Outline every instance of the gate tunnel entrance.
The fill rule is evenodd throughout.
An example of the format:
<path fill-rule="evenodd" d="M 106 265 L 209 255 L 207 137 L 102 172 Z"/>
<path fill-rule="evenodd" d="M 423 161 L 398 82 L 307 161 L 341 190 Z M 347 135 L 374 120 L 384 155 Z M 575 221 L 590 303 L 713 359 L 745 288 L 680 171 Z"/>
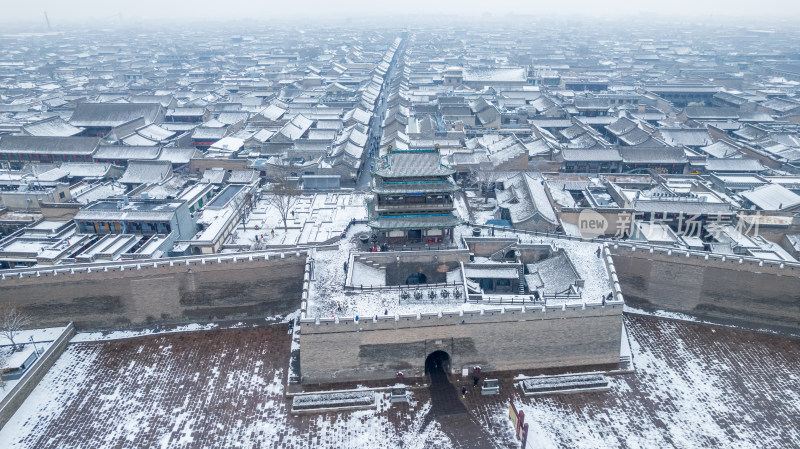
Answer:
<path fill-rule="evenodd" d="M 442 374 L 446 375 L 450 370 L 450 358 L 449 354 L 440 350 L 432 352 L 426 359 L 425 364 L 425 373 L 433 375 L 436 374 Z"/>
<path fill-rule="evenodd" d="M 451 362 L 449 354 L 441 350 L 437 350 L 432 353 L 426 358 L 425 365 L 426 374 L 430 375 L 430 384 L 429 388 L 431 400 L 431 416 L 436 417 L 459 414 L 464 414 L 468 411 L 465 406 L 458 397 L 458 391 L 448 378 Z"/>

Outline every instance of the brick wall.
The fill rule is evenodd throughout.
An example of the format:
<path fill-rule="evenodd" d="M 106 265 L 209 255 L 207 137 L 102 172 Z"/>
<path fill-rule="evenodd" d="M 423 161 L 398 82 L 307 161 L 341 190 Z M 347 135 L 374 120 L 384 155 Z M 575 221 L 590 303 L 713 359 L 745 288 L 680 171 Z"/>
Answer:
<path fill-rule="evenodd" d="M 506 249 L 518 242 L 518 238 L 509 238 L 465 237 L 464 239 L 468 246 L 470 251 L 477 256 L 484 257 L 489 257 L 494 253 L 501 250 Z M 484 236 L 491 232 L 483 231 Z"/>
<path fill-rule="evenodd" d="M 79 203 L 41 203 L 41 211 L 45 219 L 60 221 L 65 221 L 73 219 L 82 205 Z"/>
<path fill-rule="evenodd" d="M 438 349 L 447 352 L 451 359 L 451 368 L 457 372 L 463 367 L 481 365 L 486 371 L 530 369 L 618 363 L 619 359 L 622 322 L 622 302 L 608 302 L 606 306 L 577 304 L 575 308 L 548 307 L 546 312 L 539 307 L 524 309 L 520 307 L 461 313 L 430 314 L 362 319 L 357 325 L 351 320 L 301 320 L 301 378 L 303 383 L 320 383 L 350 380 L 393 379 L 399 369 L 407 377 L 423 376 L 426 357 Z"/>
<path fill-rule="evenodd" d="M 709 255 L 705 253 L 694 253 L 681 250 L 655 249 L 650 253 L 650 247 L 624 245 L 609 246 L 627 305 L 647 309 L 658 309 L 684 313 L 712 321 L 754 328 L 763 328 L 796 333 L 800 330 L 800 265 L 736 256 Z"/>
<path fill-rule="evenodd" d="M 248 164 L 248 159 L 195 159 L 190 160 L 189 168 L 191 173 L 203 173 L 205 170 L 215 168 L 221 168 L 227 170 L 234 170 L 245 169 Z"/>
<path fill-rule="evenodd" d="M 80 329 L 104 329 L 136 326 L 164 322 L 206 321 L 285 314 L 299 309 L 306 255 L 300 252 L 280 253 L 244 253 L 220 256 L 216 255 L 107 264 L 60 265 L 51 270 L 4 270 L 0 276 L 0 303 L 12 302 L 34 318 L 34 327 L 62 326 L 71 320 Z"/>

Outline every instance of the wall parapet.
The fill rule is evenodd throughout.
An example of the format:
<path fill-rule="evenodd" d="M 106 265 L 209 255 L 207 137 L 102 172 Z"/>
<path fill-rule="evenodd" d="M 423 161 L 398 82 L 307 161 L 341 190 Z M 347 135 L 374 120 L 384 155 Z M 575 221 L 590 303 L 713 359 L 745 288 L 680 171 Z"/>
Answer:
<path fill-rule="evenodd" d="M 358 317 L 357 321 L 355 316 L 330 318 L 300 318 L 301 333 L 313 334 L 322 333 L 359 332 L 417 327 L 442 326 L 465 324 L 474 324 L 511 321 L 530 321 L 554 319 L 581 318 L 599 316 L 622 315 L 624 301 L 612 300 L 605 303 L 593 302 L 544 306 L 522 306 L 487 308 L 479 310 L 448 311 L 429 313 L 403 314 L 388 316 Z"/>
<path fill-rule="evenodd" d="M 615 301 L 624 302 L 624 298 L 621 289 L 619 280 L 608 243 L 604 243 L 601 253 L 605 268 L 611 284 L 612 286 L 612 294 Z"/>
<path fill-rule="evenodd" d="M 779 275 L 794 276 L 800 276 L 800 263 L 794 262 L 760 258 L 752 256 L 714 253 L 670 247 L 626 242 L 615 242 L 614 244 L 606 243 L 607 248 L 617 250 L 613 255 L 618 256 L 626 256 L 625 251 L 635 254 L 651 254 L 669 258 L 674 258 L 677 263 L 700 263 L 704 265 L 711 263 L 717 263 L 729 269 L 740 270 L 768 272 Z"/>
<path fill-rule="evenodd" d="M 413 251 L 414 257 L 423 258 L 432 258 L 436 256 L 437 260 L 441 258 L 443 260 L 468 260 L 469 253 L 468 249 L 459 248 L 455 249 L 433 249 L 417 250 Z M 353 252 L 352 254 L 357 258 L 363 258 L 376 263 L 384 263 L 386 264 L 395 262 L 400 255 L 395 253 L 403 253 L 402 258 L 408 257 L 408 252 L 390 250 L 383 252 Z"/>
<path fill-rule="evenodd" d="M 187 256 L 171 258 L 154 259 L 74 264 L 55 265 L 48 267 L 29 267 L 16 269 L 0 270 L 0 282 L 29 278 L 55 277 L 63 275 L 69 276 L 83 274 L 134 271 L 165 268 L 185 268 L 189 270 L 195 266 L 211 264 L 230 264 L 254 262 L 261 260 L 265 261 L 295 257 L 302 257 L 308 255 L 308 249 L 298 249 L 294 251 L 265 251 L 222 254 Z"/>

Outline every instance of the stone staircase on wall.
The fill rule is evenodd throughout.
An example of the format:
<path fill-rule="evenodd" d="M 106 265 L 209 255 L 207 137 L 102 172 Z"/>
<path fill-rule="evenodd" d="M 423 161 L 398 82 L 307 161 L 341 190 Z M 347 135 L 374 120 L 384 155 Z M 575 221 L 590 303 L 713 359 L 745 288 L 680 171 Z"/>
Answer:
<path fill-rule="evenodd" d="M 382 265 L 379 263 L 369 259 L 368 257 L 360 256 L 359 255 L 357 262 L 370 267 L 381 270 L 386 270 L 386 266 Z"/>
<path fill-rule="evenodd" d="M 517 247 L 517 241 L 503 248 L 494 252 L 489 256 L 489 260 L 500 260 L 504 259 L 505 254 L 510 250 L 514 250 L 516 255 Z"/>

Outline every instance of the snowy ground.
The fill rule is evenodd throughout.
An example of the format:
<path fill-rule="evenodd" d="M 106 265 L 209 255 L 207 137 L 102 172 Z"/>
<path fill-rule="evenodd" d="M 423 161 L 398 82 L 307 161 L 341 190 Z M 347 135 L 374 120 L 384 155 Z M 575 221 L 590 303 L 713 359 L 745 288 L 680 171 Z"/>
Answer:
<path fill-rule="evenodd" d="M 17 344 L 25 344 L 30 343 L 32 336 L 34 342 L 49 342 L 55 340 L 64 331 L 64 327 L 55 327 L 51 328 L 35 329 L 23 330 L 15 335 L 14 339 Z M 4 335 L 0 335 L 0 346 L 10 345 L 11 343 L 9 339 Z"/>
<path fill-rule="evenodd" d="M 314 274 L 310 290 L 307 317 L 328 317 L 332 314 L 341 314 L 337 308 L 339 303 L 346 310 L 351 311 L 351 304 L 344 292 L 345 274 L 344 265 L 348 260 L 350 252 L 357 250 L 356 238 L 357 234 L 369 232 L 369 228 L 365 225 L 356 225 L 350 233 L 349 238 L 341 241 L 338 250 L 317 250 L 314 257 Z"/>
<path fill-rule="evenodd" d="M 477 195 L 475 191 L 469 190 L 463 196 L 459 195 L 456 200 L 457 209 L 462 218 L 471 222 L 479 224 L 485 224 L 487 220 L 491 220 L 496 218 L 497 203 L 494 198 L 487 198 Z M 466 196 L 466 200 L 469 204 L 469 209 L 465 203 L 464 196 Z M 469 211 L 472 210 L 472 219 L 469 218 Z"/>
<path fill-rule="evenodd" d="M 266 197 L 260 200 L 247 218 L 246 229 L 240 223 L 226 244 L 251 245 L 253 249 L 261 249 L 273 246 L 314 244 L 324 242 L 329 239 L 338 237 L 352 219 L 361 220 L 366 219 L 365 196 L 359 193 L 318 193 L 301 196 L 293 209 L 294 214 L 288 217 L 286 230 L 284 230 L 282 219 L 278 211 L 268 203 Z"/>
<path fill-rule="evenodd" d="M 800 362 L 800 340 L 775 335 L 639 315 L 626 315 L 636 373 L 610 377 L 610 392 L 524 397 L 509 373 L 484 373 L 500 379 L 500 396 L 469 395 L 464 401 L 468 412 L 457 416 L 432 416 L 429 390 L 413 389 L 410 404 L 391 404 L 383 393 L 377 409 L 298 416 L 290 415 L 291 397 L 285 397 L 283 384 L 291 343 L 285 325 L 158 335 L 124 340 L 72 344 L 0 434 L 1 448 L 197 448 L 201 447 L 292 448 L 388 448 L 515 447 L 508 422 L 508 395 L 512 394 L 530 426 L 529 448 L 790 448 L 800 442 L 800 377 L 796 368 Z M 469 442 L 478 425 L 485 440 Z M 472 383 L 469 379 L 452 378 L 456 388 Z"/>
<path fill-rule="evenodd" d="M 11 341 L 4 335 L 0 335 L 0 360 L 3 366 L 18 366 L 20 361 L 24 361 L 35 349 L 40 354 L 44 353 L 65 329 L 61 327 L 23 330 L 14 336 L 14 341 L 23 350 L 13 353 L 11 351 Z M 0 401 L 15 387 L 19 379 L 6 381 L 0 389 Z"/>
<path fill-rule="evenodd" d="M 681 313 L 664 311 L 663 310 L 647 311 L 626 305 L 624 307 L 624 312 L 629 314 L 646 315 L 658 317 L 663 318 L 667 318 L 685 321 L 703 322 L 697 318 L 690 315 L 685 314 Z"/>
<path fill-rule="evenodd" d="M 355 262 L 352 268 L 352 276 L 351 285 L 382 286 L 386 285 L 386 273 L 385 269 L 382 270 L 359 262 Z"/>
<path fill-rule="evenodd" d="M 206 332 L 180 333 L 98 343 L 79 343 L 70 346 L 11 420 L 0 432 L 0 448 L 194 448 L 275 447 L 286 448 L 321 447 L 334 448 L 353 447 L 422 449 L 448 441 L 436 426 L 428 426 L 420 433 L 427 405 L 414 400 L 408 405 L 389 405 L 388 395 L 382 395 L 376 410 L 304 416 L 290 416 L 291 399 L 284 397 L 285 368 L 288 359 L 289 343 L 284 325 L 251 329 L 235 329 Z"/>
<path fill-rule="evenodd" d="M 800 375 L 795 368 L 800 353 L 800 341 L 734 329 L 634 315 L 626 317 L 636 371 L 635 375 L 610 377 L 611 392 L 579 395 L 557 395 L 520 400 L 530 426 L 529 448 L 701 448 L 781 448 L 796 447 L 800 438 Z M 496 409 L 498 415 L 506 413 L 507 409 Z"/>

